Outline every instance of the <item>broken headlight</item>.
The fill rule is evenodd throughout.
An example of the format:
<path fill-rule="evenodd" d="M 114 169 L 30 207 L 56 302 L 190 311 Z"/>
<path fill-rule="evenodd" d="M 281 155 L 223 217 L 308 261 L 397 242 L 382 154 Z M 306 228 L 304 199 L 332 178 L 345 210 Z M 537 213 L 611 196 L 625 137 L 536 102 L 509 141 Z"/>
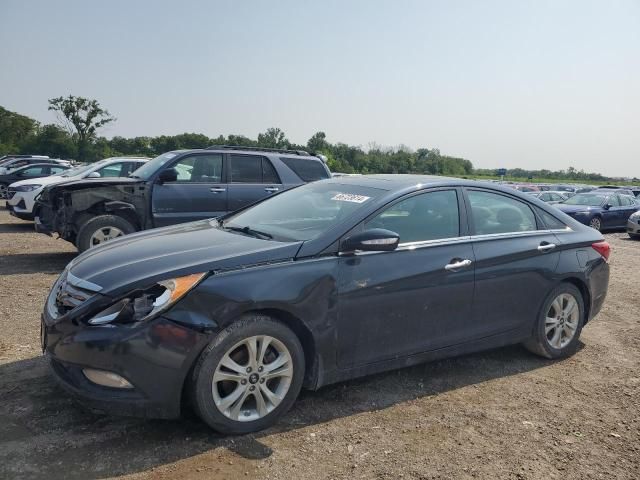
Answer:
<path fill-rule="evenodd" d="M 205 277 L 206 273 L 199 273 L 170 279 L 159 282 L 152 287 L 143 291 L 139 291 L 124 298 L 97 314 L 87 322 L 91 325 L 99 325 L 111 323 L 132 323 L 147 320 L 166 310 L 194 287 Z"/>

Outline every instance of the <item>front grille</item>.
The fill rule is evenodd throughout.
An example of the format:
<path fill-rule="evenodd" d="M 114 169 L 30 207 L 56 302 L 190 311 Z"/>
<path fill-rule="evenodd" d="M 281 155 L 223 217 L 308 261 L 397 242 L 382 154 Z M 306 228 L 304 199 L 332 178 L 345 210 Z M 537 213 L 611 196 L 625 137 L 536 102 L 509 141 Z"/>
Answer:
<path fill-rule="evenodd" d="M 65 280 L 61 284 L 56 294 L 55 301 L 55 306 L 59 315 L 63 315 L 84 303 L 87 299 L 91 297 L 92 293 L 77 287 L 72 286 L 69 282 Z"/>
<path fill-rule="evenodd" d="M 101 288 L 96 285 L 78 278 L 68 272 L 64 272 L 56 283 L 49 297 L 48 303 L 49 313 L 55 318 L 62 316 L 73 310 L 81 305 L 95 294 Z"/>

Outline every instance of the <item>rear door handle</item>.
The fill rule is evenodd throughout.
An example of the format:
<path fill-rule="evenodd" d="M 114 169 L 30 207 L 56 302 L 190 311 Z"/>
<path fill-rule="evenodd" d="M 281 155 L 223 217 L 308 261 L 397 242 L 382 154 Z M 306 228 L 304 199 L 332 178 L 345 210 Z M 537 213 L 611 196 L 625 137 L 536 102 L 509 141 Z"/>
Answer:
<path fill-rule="evenodd" d="M 215 193 L 222 193 L 226 192 L 226 188 L 220 187 L 212 187 L 211 189 L 210 187 L 210 192 Z"/>
<path fill-rule="evenodd" d="M 550 251 L 556 248 L 556 245 L 552 243 L 541 243 L 537 248 L 537 250 L 543 253 L 549 252 Z"/>
<path fill-rule="evenodd" d="M 472 261 L 468 259 L 463 259 L 465 260 L 459 260 L 445 265 L 445 270 L 450 271 L 455 271 L 459 269 L 469 267 L 472 263 Z"/>
<path fill-rule="evenodd" d="M 279 188 L 277 187 L 266 187 L 265 190 L 266 192 L 273 193 L 279 191 Z"/>

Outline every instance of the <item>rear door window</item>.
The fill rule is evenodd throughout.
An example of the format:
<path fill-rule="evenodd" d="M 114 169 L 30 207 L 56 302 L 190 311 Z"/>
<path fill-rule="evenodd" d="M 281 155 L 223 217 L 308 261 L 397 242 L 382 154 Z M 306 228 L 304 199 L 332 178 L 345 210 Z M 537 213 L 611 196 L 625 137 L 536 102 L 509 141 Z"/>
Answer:
<path fill-rule="evenodd" d="M 51 174 L 55 175 L 63 172 L 67 170 L 67 169 L 64 168 L 59 166 L 54 166 L 50 167 L 50 174 Z"/>
<path fill-rule="evenodd" d="M 406 243 L 458 237 L 460 232 L 460 226 L 457 194 L 455 190 L 444 190 L 416 195 L 396 203 L 369 220 L 365 224 L 365 229 L 383 228 L 394 232 L 400 236 L 400 243 Z"/>
<path fill-rule="evenodd" d="M 329 178 L 330 176 L 321 160 L 317 160 L 301 158 L 285 157 L 280 157 L 280 160 L 296 174 L 302 181 L 309 182 Z"/>
<path fill-rule="evenodd" d="M 265 158 L 262 158 L 262 179 L 263 183 L 272 183 L 276 184 L 280 183 L 280 180 L 275 169 L 269 160 Z"/>
<path fill-rule="evenodd" d="M 470 190 L 467 192 L 470 204 L 472 220 L 476 235 L 484 235 L 533 231 L 537 230 L 537 226 L 535 216 L 531 208 L 525 203 L 505 195 L 484 191 Z"/>
<path fill-rule="evenodd" d="M 39 177 L 45 175 L 49 175 L 49 166 L 33 166 L 35 167 L 26 168 L 20 171 L 19 175 L 23 177 Z"/>
<path fill-rule="evenodd" d="M 263 169 L 262 162 L 262 157 L 258 156 L 242 155 L 230 155 L 231 175 L 231 183 L 262 183 L 262 173 Z"/>
<path fill-rule="evenodd" d="M 630 197 L 622 196 L 620 196 L 621 205 L 623 206 L 627 206 L 634 205 L 635 203 Z"/>

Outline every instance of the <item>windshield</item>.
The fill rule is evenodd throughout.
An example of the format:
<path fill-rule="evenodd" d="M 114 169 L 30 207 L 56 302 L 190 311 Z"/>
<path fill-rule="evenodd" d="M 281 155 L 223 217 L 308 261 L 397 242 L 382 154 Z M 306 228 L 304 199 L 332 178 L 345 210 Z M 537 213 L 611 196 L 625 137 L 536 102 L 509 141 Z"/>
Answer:
<path fill-rule="evenodd" d="M 386 192 L 380 189 L 320 181 L 295 188 L 266 200 L 227 219 L 222 228 L 238 230 L 242 229 L 244 233 L 267 238 L 272 237 L 276 240 L 291 241 L 310 240 L 319 236 Z"/>
<path fill-rule="evenodd" d="M 176 157 L 179 154 L 176 152 L 167 152 L 147 162 L 142 166 L 133 172 L 128 176 L 142 179 L 147 180 L 164 165 L 172 159 Z"/>
<path fill-rule="evenodd" d="M 572 205 L 598 206 L 600 206 L 604 204 L 607 197 L 606 195 L 602 195 L 586 193 L 578 194 L 571 197 L 562 203 Z"/>

